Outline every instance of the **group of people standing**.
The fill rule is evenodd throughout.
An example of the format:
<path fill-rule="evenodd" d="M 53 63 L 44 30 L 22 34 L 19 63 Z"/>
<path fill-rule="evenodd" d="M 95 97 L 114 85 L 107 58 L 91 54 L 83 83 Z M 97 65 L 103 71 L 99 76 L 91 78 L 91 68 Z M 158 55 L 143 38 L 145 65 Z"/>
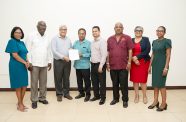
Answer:
<path fill-rule="evenodd" d="M 72 44 L 70 39 L 67 36 L 67 26 L 63 25 L 59 27 L 59 32 L 50 42 L 45 34 L 46 28 L 46 23 L 43 21 L 39 21 L 37 25 L 37 31 L 29 35 L 25 42 L 20 40 L 24 38 L 24 33 L 20 27 L 14 27 L 11 33 L 11 38 L 8 43 L 5 51 L 10 54 L 9 71 L 11 88 L 16 88 L 16 94 L 18 99 L 17 108 L 20 111 L 24 112 L 29 108 L 25 106 L 23 100 L 28 83 L 28 75 L 27 68 L 31 73 L 31 94 L 32 108 L 37 109 L 37 102 L 45 104 L 50 103 L 46 100 L 47 86 L 47 70 L 51 70 L 53 60 L 54 77 L 57 101 L 61 102 L 63 97 L 71 100 L 73 99 L 69 92 L 70 83 L 71 61 L 69 58 L 69 49 L 78 49 L 80 59 L 74 61 L 74 67 L 76 71 L 77 82 L 79 94 L 74 98 L 77 99 L 84 97 L 84 102 L 100 100 L 98 105 L 104 105 L 106 98 L 106 70 L 110 72 L 110 76 L 112 81 L 113 93 L 113 99 L 110 104 L 111 105 L 118 103 L 120 98 L 119 89 L 121 89 L 123 105 L 124 109 L 128 107 L 128 75 L 130 71 L 130 79 L 133 83 L 135 94 L 134 102 L 139 103 L 139 85 L 141 86 L 143 94 L 143 103 L 145 104 L 149 101 L 146 94 L 147 84 L 146 86 L 148 74 L 150 72 L 152 66 L 152 86 L 154 89 L 154 102 L 147 108 L 152 109 L 157 106 L 157 111 L 162 111 L 167 109 L 166 96 L 166 79 L 169 67 L 172 44 L 171 46 L 171 40 L 164 37 L 167 29 L 163 26 L 159 26 L 156 32 L 158 39 L 154 40 L 152 44 L 152 55 L 150 56 L 151 45 L 148 37 L 143 37 L 143 27 L 137 26 L 134 30 L 135 38 L 131 38 L 130 36 L 123 33 L 124 28 L 121 22 L 116 23 L 114 28 L 115 34 L 109 37 L 107 41 L 101 37 L 101 31 L 99 26 L 93 26 L 92 31 L 93 41 L 91 42 L 86 39 L 86 31 L 83 27 L 78 30 L 78 35 L 79 39 Z M 159 91 L 161 92 L 162 102 L 160 106 L 158 99 Z M 91 99 L 91 83 L 93 87 L 93 96 Z M 38 83 L 39 85 L 39 96 L 38 93 Z M 82 87 L 84 83 L 86 87 Z"/>

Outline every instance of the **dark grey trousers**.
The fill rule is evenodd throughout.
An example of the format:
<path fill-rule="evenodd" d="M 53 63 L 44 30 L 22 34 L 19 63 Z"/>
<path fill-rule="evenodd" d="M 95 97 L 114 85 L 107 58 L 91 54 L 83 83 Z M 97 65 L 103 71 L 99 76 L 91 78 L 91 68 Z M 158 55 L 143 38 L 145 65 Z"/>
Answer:
<path fill-rule="evenodd" d="M 63 60 L 58 60 L 54 59 L 54 77 L 56 92 L 56 96 L 61 96 L 65 95 L 63 96 L 69 95 L 69 91 L 70 83 L 69 79 L 71 70 L 71 62 L 67 62 Z"/>
<path fill-rule="evenodd" d="M 47 84 L 47 67 L 41 67 L 33 66 L 33 70 L 31 72 L 31 101 L 33 102 L 37 102 L 38 100 L 42 100 L 40 101 L 46 100 Z M 38 96 L 38 82 L 39 84 L 39 99 Z"/>

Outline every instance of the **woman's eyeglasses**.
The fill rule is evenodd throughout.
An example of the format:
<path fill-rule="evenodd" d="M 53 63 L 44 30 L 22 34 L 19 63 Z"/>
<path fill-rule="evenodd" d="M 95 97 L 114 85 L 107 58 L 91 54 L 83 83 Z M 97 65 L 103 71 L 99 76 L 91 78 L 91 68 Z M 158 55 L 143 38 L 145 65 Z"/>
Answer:
<path fill-rule="evenodd" d="M 141 30 L 135 30 L 135 32 L 144 32 Z"/>
<path fill-rule="evenodd" d="M 164 30 L 156 30 L 156 32 L 164 32 Z"/>

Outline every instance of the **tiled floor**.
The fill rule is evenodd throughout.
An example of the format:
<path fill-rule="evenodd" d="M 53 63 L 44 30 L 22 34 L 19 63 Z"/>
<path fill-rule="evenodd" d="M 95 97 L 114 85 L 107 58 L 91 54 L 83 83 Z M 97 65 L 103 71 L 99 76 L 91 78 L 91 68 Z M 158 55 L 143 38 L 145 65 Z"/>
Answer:
<path fill-rule="evenodd" d="M 148 91 L 148 95 L 149 101 L 146 105 L 142 103 L 142 99 L 139 100 L 141 101 L 137 104 L 134 103 L 133 100 L 134 99 L 133 90 L 129 90 L 129 107 L 126 109 L 122 107 L 122 103 L 121 101 L 117 104 L 113 106 L 110 106 L 110 102 L 112 99 L 112 91 L 107 91 L 107 97 L 106 104 L 102 105 L 103 106 L 98 105 L 99 101 L 93 102 L 84 102 L 82 98 L 78 100 L 74 99 L 70 101 L 64 98 L 62 102 L 57 102 L 55 92 L 48 92 L 47 96 L 48 102 L 49 100 L 49 105 L 45 105 L 38 103 L 38 108 L 34 110 L 30 107 L 30 92 L 26 92 L 25 103 L 29 108 L 28 112 L 23 113 L 16 110 L 16 99 L 15 92 L 0 92 L 0 122 L 186 122 L 186 90 L 168 90 L 168 110 L 161 112 L 156 112 L 156 110 L 150 110 L 146 108 L 150 105 L 152 101 L 153 95 L 153 91 L 151 90 Z M 76 91 L 72 91 L 71 94 L 74 97 L 79 93 Z M 141 93 L 139 98 L 142 98 Z"/>

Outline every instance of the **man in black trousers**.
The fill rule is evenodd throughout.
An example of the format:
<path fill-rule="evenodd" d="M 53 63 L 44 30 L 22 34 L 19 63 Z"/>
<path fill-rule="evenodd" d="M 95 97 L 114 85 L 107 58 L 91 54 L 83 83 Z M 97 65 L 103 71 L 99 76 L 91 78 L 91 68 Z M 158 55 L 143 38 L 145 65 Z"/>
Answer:
<path fill-rule="evenodd" d="M 90 45 L 91 45 L 90 41 L 89 41 L 85 39 L 86 35 L 86 30 L 84 28 L 80 28 L 78 31 L 78 35 L 79 39 L 74 42 L 73 47 L 73 48 L 78 50 L 80 58 L 79 60 L 75 60 L 74 63 L 74 68 L 76 69 L 76 73 L 78 88 L 79 93 L 75 98 L 75 99 L 79 99 L 83 97 L 85 97 L 84 102 L 90 101 L 89 100 L 91 95 L 90 92 L 91 87 L 90 76 L 90 58 L 91 54 Z M 85 84 L 85 88 L 83 88 L 83 80 Z M 86 98 L 85 96 L 86 94 Z"/>
<path fill-rule="evenodd" d="M 94 38 L 94 39 L 91 45 L 91 78 L 93 87 L 94 95 L 94 97 L 89 101 L 95 101 L 101 99 L 99 103 L 99 105 L 101 105 L 105 103 L 106 95 L 106 66 L 107 50 L 107 42 L 103 39 L 100 36 L 100 30 L 99 26 L 94 26 L 92 29 L 92 34 Z"/>

